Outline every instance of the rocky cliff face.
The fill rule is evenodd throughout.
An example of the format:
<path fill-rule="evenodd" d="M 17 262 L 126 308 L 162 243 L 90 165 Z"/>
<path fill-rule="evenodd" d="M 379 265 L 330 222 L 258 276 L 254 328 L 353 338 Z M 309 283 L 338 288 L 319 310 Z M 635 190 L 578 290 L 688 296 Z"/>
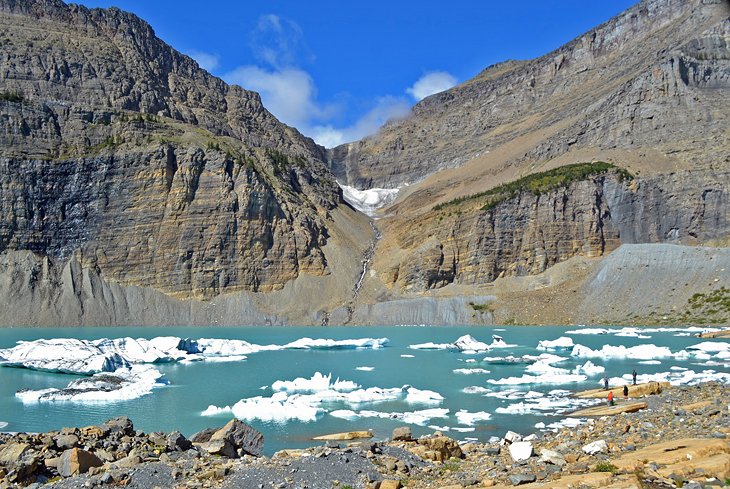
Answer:
<path fill-rule="evenodd" d="M 341 203 L 341 193 L 324 164 L 322 150 L 295 130 L 278 122 L 262 105 L 258 95 L 215 78 L 156 37 L 150 26 L 135 16 L 115 9 L 90 9 L 53 0 L 0 0 L 0 252 L 29 251 L 48 259 L 49 266 L 63 268 L 72 256 L 82 267 L 119 284 L 149 287 L 177 297 L 210 297 L 227 291 L 274 291 L 301 274 L 328 275 L 328 262 L 323 250 L 333 231 L 332 215 Z"/>
<path fill-rule="evenodd" d="M 408 225 L 401 222 L 385 231 L 396 237 L 376 265 L 385 283 L 405 292 L 420 292 L 443 287 L 450 284 L 483 285 L 502 277 L 539 274 L 554 265 L 576 256 L 596 257 L 609 253 L 624 243 L 653 243 L 662 242 L 695 244 L 730 235 L 730 171 L 709 175 L 696 172 L 683 172 L 649 179 L 622 180 L 614 173 L 598 175 L 546 193 L 535 193 L 525 190 L 514 197 L 491 206 L 485 204 L 485 198 L 474 198 L 445 205 Z"/>
<path fill-rule="evenodd" d="M 730 97 L 726 97 L 730 86 L 730 4 L 725 0 L 644 0 L 624 13 L 553 52 L 532 61 L 512 61 L 492 66 L 462 85 L 429 97 L 416 105 L 410 118 L 387 124 L 377 135 L 336 148 L 329 153 L 330 166 L 341 181 L 358 188 L 389 187 L 416 182 L 439 170 L 461 166 L 471 160 L 490 153 L 506 152 L 490 170 L 497 173 L 514 164 L 523 173 L 549 160 L 579 149 L 640 151 L 648 148 L 671 158 L 676 167 L 686 169 L 728 167 Z"/>

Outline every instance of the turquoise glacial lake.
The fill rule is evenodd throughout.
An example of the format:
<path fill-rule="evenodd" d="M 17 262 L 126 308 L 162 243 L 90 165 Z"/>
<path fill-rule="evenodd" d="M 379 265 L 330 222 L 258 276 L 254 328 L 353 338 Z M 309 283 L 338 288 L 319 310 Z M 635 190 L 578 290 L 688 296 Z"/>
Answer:
<path fill-rule="evenodd" d="M 405 424 L 398 416 L 344 418 L 331 415 L 332 411 L 345 410 L 402 413 L 434 408 L 449 409 L 446 417 L 431 419 L 424 425 L 411 424 L 415 435 L 429 434 L 437 427 L 450 430 L 446 434 L 459 439 L 473 438 L 483 441 L 511 430 L 525 434 L 537 431 L 536 423 L 550 424 L 566 418 L 552 409 L 542 411 L 514 409 L 514 405 L 544 396 L 555 390 L 575 391 L 598 387 L 604 375 L 613 379 L 628 375 L 636 368 L 641 380 L 672 377 L 675 383 L 717 378 L 726 382 L 730 373 L 727 355 L 716 355 L 728 346 L 726 341 L 701 339 L 680 331 L 637 330 L 642 337 L 611 334 L 565 334 L 574 327 L 511 327 L 502 329 L 482 327 L 276 327 L 206 328 L 169 327 L 163 328 L 108 328 L 0 329 L 0 349 L 15 347 L 17 341 L 54 338 L 89 339 L 131 337 L 148 339 L 159 336 L 238 339 L 261 345 L 284 344 L 306 337 L 334 339 L 389 338 L 388 346 L 378 349 L 320 349 L 264 351 L 250 354 L 242 361 L 155 364 L 169 383 L 144 396 L 126 401 L 86 403 L 71 401 L 22 402 L 14 395 L 20 389 L 62 388 L 78 376 L 6 367 L 0 369 L 0 422 L 7 423 L 3 430 L 38 432 L 70 426 L 88 426 L 122 415 L 132 418 L 136 429 L 148 432 L 178 430 L 188 436 L 204 428 L 219 426 L 231 419 L 231 413 L 202 416 L 209 406 L 232 406 L 241 399 L 272 395 L 272 383 L 312 377 L 316 372 L 356 383 L 363 388 L 398 388 L 407 385 L 441 394 L 443 401 L 428 405 L 410 404 L 403 399 L 353 406 L 322 402 L 323 412 L 312 421 L 291 420 L 282 422 L 253 419 L 246 421 L 265 435 L 265 452 L 269 455 L 280 449 L 313 446 L 312 436 L 352 430 L 372 430 L 376 439 L 388 438 L 393 428 Z M 488 382 L 526 375 L 527 364 L 496 364 L 485 362 L 484 357 L 536 355 L 546 352 L 536 350 L 539 340 L 553 340 L 564 336 L 589 349 L 600 350 L 606 345 L 629 348 L 647 344 L 670 349 L 671 356 L 641 355 L 641 349 L 584 357 L 571 356 L 572 348 L 549 352 L 566 358 L 552 366 L 572 371 L 590 361 L 597 367 L 582 380 L 559 376 L 547 384 L 539 374 L 534 382 L 507 385 Z M 491 343 L 493 333 L 501 336 L 510 347 L 474 354 L 451 350 L 411 349 L 409 345 L 425 343 L 450 343 L 467 334 L 484 343 Z M 463 410 L 469 413 L 489 413 L 488 418 L 461 425 L 456 413 Z M 718 348 L 698 354 L 690 348 L 705 341 Z"/>

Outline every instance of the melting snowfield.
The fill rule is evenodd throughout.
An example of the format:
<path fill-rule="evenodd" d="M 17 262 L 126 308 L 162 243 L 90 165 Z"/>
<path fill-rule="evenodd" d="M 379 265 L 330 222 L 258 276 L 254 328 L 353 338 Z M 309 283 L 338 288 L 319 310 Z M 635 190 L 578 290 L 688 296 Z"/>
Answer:
<path fill-rule="evenodd" d="M 341 185 L 344 200 L 358 210 L 372 217 L 376 211 L 395 200 L 400 189 L 398 188 L 387 189 L 383 188 L 376 188 L 361 190 L 345 185 Z"/>
<path fill-rule="evenodd" d="M 179 388 L 194 393 L 175 408 L 208 427 L 234 416 L 266 431 L 266 426 L 283 436 L 371 428 L 387 436 L 394 425 L 411 424 L 416 429 L 469 433 L 485 441 L 493 431 L 504 433 L 504 429 L 556 429 L 583 421 L 569 416 L 573 411 L 602 401 L 574 398 L 573 392 L 600 386 L 605 375 L 613 386 L 630 384 L 632 368 L 638 370 L 638 382 L 661 381 L 680 386 L 709 381 L 730 382 L 730 341 L 718 339 L 697 339 L 698 328 L 582 328 L 514 328 L 495 334 L 495 329 L 443 329 L 435 335 L 430 328 L 388 328 L 388 337 L 328 338 L 299 337 L 276 331 L 277 343 L 238 339 L 161 336 L 149 339 L 128 337 L 94 340 L 62 338 L 19 341 L 12 347 L 0 350 L 0 366 L 50 372 L 40 376 L 16 377 L 32 384 L 18 384 L 9 394 L 21 408 L 11 409 L 0 396 L 2 413 L 45 408 L 48 414 L 68 403 L 80 411 L 104 412 L 105 407 L 127 402 L 124 413 L 138 399 L 154 407 L 156 398 L 175 398 Z M 354 331 L 372 333 L 371 328 L 348 328 L 346 335 Z M 19 421 L 3 413 L 13 427 Z M 0 380 L 10 369 L 0 369 Z M 291 446 L 290 440 L 278 446 Z"/>

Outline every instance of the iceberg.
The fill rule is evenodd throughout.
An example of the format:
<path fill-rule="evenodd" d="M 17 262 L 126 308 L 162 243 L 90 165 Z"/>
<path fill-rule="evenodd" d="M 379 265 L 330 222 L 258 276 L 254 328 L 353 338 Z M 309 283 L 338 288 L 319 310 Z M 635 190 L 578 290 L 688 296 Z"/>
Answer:
<path fill-rule="evenodd" d="M 651 344 L 628 347 L 622 345 L 618 346 L 605 345 L 599 350 L 593 350 L 590 348 L 576 343 L 571 353 L 571 356 L 582 358 L 601 358 L 605 359 L 614 358 L 629 358 L 639 360 L 653 360 L 659 358 L 668 358 L 674 356 L 668 347 L 661 347 Z"/>
<path fill-rule="evenodd" d="M 472 426 L 480 421 L 485 421 L 491 419 L 491 414 L 483 411 L 477 412 L 469 412 L 465 410 L 461 410 L 454 414 L 457 419 L 459 424 L 470 426 Z"/>
<path fill-rule="evenodd" d="M 561 337 L 555 340 L 543 340 L 539 341 L 537 348 L 538 350 L 547 351 L 551 351 L 568 349 L 572 349 L 574 345 L 572 338 L 566 337 Z"/>
<path fill-rule="evenodd" d="M 375 367 L 369 366 L 361 366 L 354 368 L 359 371 L 364 371 L 369 372 L 375 370 Z"/>
<path fill-rule="evenodd" d="M 470 335 L 463 335 L 452 343 L 435 343 L 431 342 L 409 345 L 409 349 L 422 350 L 457 350 L 466 353 L 475 353 L 488 351 L 494 348 L 507 348 L 516 346 L 505 342 L 502 337 L 493 334 L 493 340 L 491 344 L 487 344 L 477 340 Z"/>
<path fill-rule="evenodd" d="M 338 377 L 333 383 L 331 373 L 326 376 L 317 371 L 310 379 L 301 378 L 297 378 L 292 381 L 276 381 L 271 386 L 272 390 L 276 391 L 299 392 L 318 392 L 332 390 L 342 392 L 358 389 L 360 386 L 354 382 L 350 381 L 341 381 Z"/>
<path fill-rule="evenodd" d="M 24 403 L 51 401 L 96 402 L 105 402 L 135 399 L 151 393 L 154 388 L 166 385 L 162 374 L 152 366 L 144 365 L 135 365 L 129 368 L 121 368 L 113 372 L 98 373 L 88 377 L 72 380 L 66 388 L 60 389 L 53 388 L 38 390 L 22 390 L 16 393 L 16 397 Z"/>
<path fill-rule="evenodd" d="M 458 369 L 454 369 L 453 372 L 459 374 L 465 375 L 480 374 L 486 374 L 490 373 L 490 371 L 485 369 L 479 368 L 474 368 L 470 369 L 464 368 L 460 368 Z"/>
<path fill-rule="evenodd" d="M 30 342 L 21 341 L 13 348 L 0 350 L 0 356 L 5 359 L 0 362 L 2 366 L 21 367 L 42 371 L 56 372 L 88 375 L 100 372 L 113 372 L 120 368 L 128 367 L 130 362 L 117 353 L 112 352 L 106 353 L 99 347 L 88 341 L 75 339 L 42 339 Z"/>
<path fill-rule="evenodd" d="M 722 353 L 730 351 L 730 343 L 724 342 L 711 342 L 707 341 L 685 348 L 688 350 L 705 353 Z"/>

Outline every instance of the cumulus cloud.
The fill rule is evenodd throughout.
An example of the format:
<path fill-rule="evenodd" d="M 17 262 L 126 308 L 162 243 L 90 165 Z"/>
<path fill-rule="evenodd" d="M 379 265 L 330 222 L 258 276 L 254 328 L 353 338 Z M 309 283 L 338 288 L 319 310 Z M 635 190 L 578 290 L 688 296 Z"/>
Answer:
<path fill-rule="evenodd" d="M 234 83 L 251 90 L 259 92 L 267 109 L 283 122 L 296 127 L 302 130 L 310 125 L 311 121 L 325 120 L 335 115 L 337 109 L 335 105 L 319 104 L 316 100 L 317 91 L 313 79 L 306 71 L 296 68 L 285 68 L 278 70 L 269 70 L 255 66 L 242 66 L 225 75 L 224 79 L 229 83 Z"/>
<path fill-rule="evenodd" d="M 405 91 L 412 96 L 416 101 L 420 101 L 428 96 L 451 88 L 457 84 L 457 79 L 447 72 L 441 71 L 436 71 L 425 74 L 410 87 Z"/>
<path fill-rule="evenodd" d="M 341 128 L 336 128 L 330 125 L 314 126 L 309 134 L 318 144 L 330 148 L 344 143 L 358 140 L 364 137 L 375 133 L 387 121 L 406 117 L 410 112 L 410 103 L 403 97 L 384 96 L 378 99 L 375 106 L 350 126 Z"/>
<path fill-rule="evenodd" d="M 255 29 L 251 33 L 249 46 L 258 61 L 277 69 L 281 69 L 299 64 L 304 61 L 311 62 L 314 58 L 304 42 L 302 29 L 297 23 L 274 14 L 269 14 L 260 16 Z"/>
<path fill-rule="evenodd" d="M 201 51 L 194 50 L 187 53 L 190 57 L 194 59 L 200 66 L 200 67 L 209 72 L 212 72 L 218 68 L 220 64 L 220 60 L 218 55 Z"/>

